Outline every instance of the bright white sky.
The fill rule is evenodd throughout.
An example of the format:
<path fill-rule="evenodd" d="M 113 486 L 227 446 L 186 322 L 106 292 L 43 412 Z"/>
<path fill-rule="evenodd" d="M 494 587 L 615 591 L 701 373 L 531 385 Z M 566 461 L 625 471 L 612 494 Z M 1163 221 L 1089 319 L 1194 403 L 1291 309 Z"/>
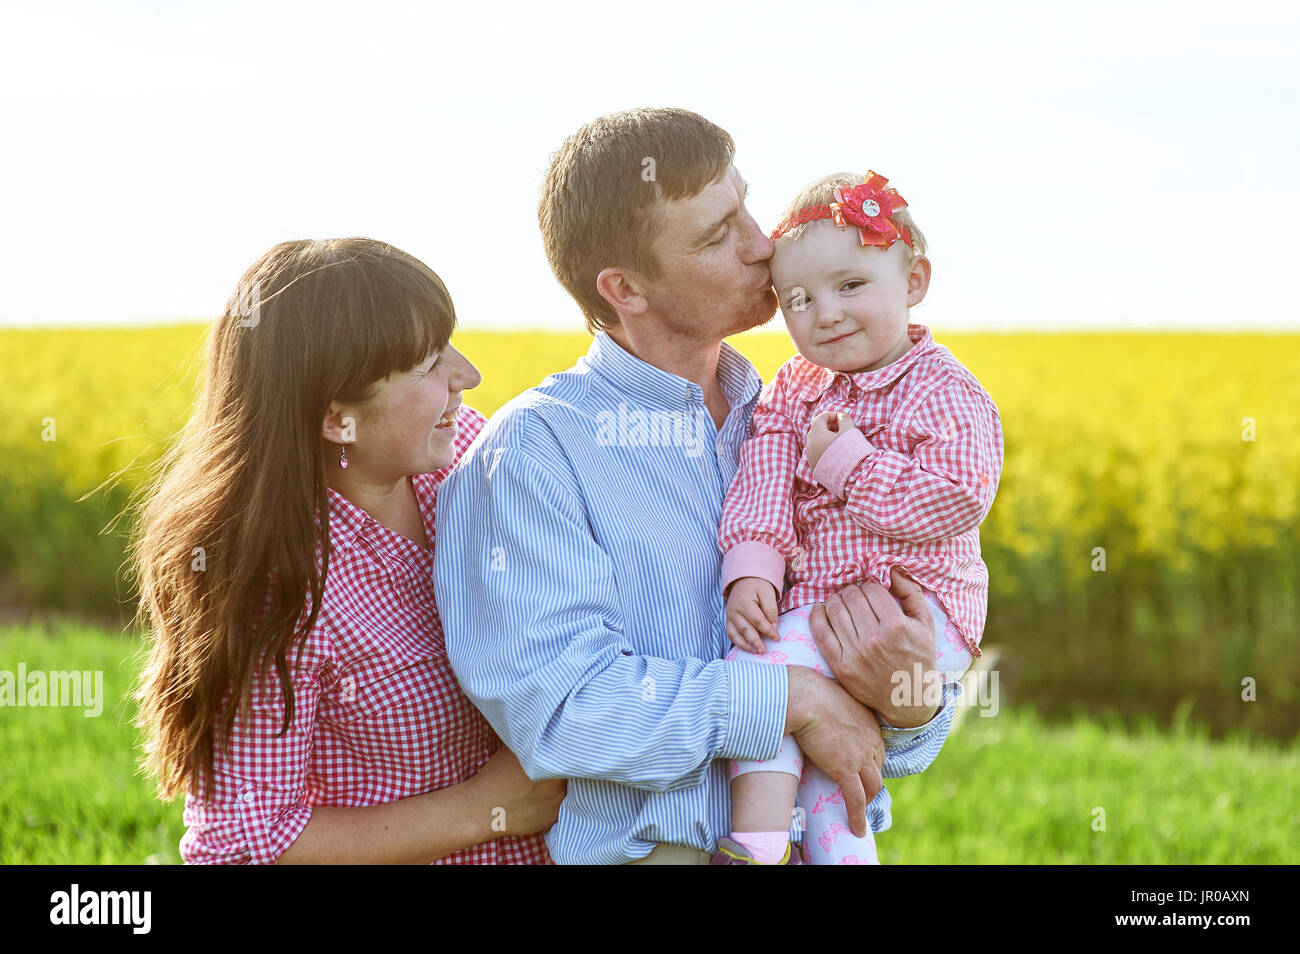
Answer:
<path fill-rule="evenodd" d="M 900 189 L 930 242 L 935 271 L 930 296 L 914 317 L 938 329 L 1062 328 L 1300 328 L 1300 308 L 1291 289 L 1300 205 L 1300 6 L 1285 2 L 873 3 L 789 2 L 499 3 L 310 2 L 89 4 L 0 2 L 0 324 L 150 323 L 215 316 L 244 268 L 270 245 L 288 238 L 366 234 L 398 245 L 430 263 L 451 289 L 463 325 L 581 329 L 580 315 L 548 270 L 538 231 L 535 206 L 549 156 L 569 133 L 596 115 L 638 105 L 675 105 L 696 110 L 732 132 L 755 216 L 766 229 L 801 184 L 833 170 L 874 168 Z"/>

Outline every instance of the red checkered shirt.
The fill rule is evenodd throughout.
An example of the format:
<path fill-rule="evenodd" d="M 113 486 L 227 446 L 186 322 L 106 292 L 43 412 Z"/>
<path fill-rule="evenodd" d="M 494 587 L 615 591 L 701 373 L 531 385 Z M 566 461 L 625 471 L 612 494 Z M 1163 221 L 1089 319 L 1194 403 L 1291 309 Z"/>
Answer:
<path fill-rule="evenodd" d="M 186 799 L 181 856 L 186 863 L 272 863 L 289 847 L 308 823 L 313 806 L 374 806 L 454 785 L 475 775 L 502 744 L 482 715 L 462 692 L 449 665 L 433 588 L 433 552 L 383 526 L 335 491 L 329 490 L 331 558 L 320 612 L 300 652 L 288 654 L 295 701 L 294 720 L 286 734 L 279 736 L 284 706 L 279 680 L 272 668 L 255 674 L 249 714 L 240 714 L 229 737 L 217 728 L 214 788 L 200 800 L 192 786 Z M 458 851 L 435 862 L 442 864 L 550 864 L 542 834 L 523 837 L 503 837 Z M 412 478 L 431 547 L 434 541 L 436 492 L 451 468 Z M 454 452 L 457 460 L 485 425 L 482 414 L 465 407 L 460 416 Z"/>
<path fill-rule="evenodd" d="M 987 615 L 988 571 L 981 558 L 978 529 L 993 503 L 1003 463 L 1003 438 L 997 407 L 974 376 L 921 325 L 908 325 L 912 346 L 906 354 L 886 367 L 857 374 L 825 370 L 797 355 L 785 364 L 763 392 L 753 413 L 751 437 L 743 445 L 740 468 L 725 500 L 719 534 L 723 560 L 722 586 L 749 575 L 767 579 L 782 593 L 781 612 L 821 601 L 846 585 L 872 578 L 889 587 L 891 566 L 899 566 L 938 597 L 952 624 L 976 656 Z M 833 441 L 813 470 L 803 454 L 810 422 L 826 411 L 848 413 L 857 426 Z"/>

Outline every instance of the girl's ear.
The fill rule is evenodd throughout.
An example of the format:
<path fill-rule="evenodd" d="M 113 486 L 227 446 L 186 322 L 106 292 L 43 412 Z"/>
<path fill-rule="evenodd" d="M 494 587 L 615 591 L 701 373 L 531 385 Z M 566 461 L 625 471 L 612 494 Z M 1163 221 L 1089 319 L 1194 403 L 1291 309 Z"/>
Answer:
<path fill-rule="evenodd" d="M 919 304 L 923 300 L 928 289 L 931 275 L 931 263 L 927 257 L 920 255 L 912 262 L 907 276 L 908 288 L 908 296 L 907 303 L 909 307 Z"/>
<path fill-rule="evenodd" d="M 322 435 L 324 439 L 336 444 L 351 444 L 356 442 L 356 409 L 350 406 L 331 401 L 323 420 Z"/>

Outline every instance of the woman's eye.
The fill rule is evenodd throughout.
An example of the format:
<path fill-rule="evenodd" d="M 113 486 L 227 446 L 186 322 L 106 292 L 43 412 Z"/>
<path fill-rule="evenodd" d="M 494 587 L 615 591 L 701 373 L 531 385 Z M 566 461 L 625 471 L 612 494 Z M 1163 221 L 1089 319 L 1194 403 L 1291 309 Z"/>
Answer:
<path fill-rule="evenodd" d="M 708 243 L 708 247 L 719 246 L 725 239 L 729 232 L 729 227 L 723 229 L 723 231 L 715 241 Z"/>

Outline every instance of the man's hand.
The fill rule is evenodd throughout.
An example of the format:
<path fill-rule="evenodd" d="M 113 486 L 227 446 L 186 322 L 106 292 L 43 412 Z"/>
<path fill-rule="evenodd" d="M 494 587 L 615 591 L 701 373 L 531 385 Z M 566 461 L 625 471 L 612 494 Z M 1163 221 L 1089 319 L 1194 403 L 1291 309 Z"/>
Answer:
<path fill-rule="evenodd" d="M 787 727 L 805 754 L 840 786 L 852 831 L 860 838 L 867 834 L 866 807 L 883 786 L 882 772 L 885 759 L 885 748 L 876 716 L 831 680 L 801 666 L 792 666 L 787 669 L 789 679 Z"/>
<path fill-rule="evenodd" d="M 846 413 L 824 412 L 812 419 L 806 438 L 805 454 L 810 468 L 815 468 L 819 460 L 833 441 L 853 427 L 854 423 L 851 417 Z"/>
<path fill-rule="evenodd" d="M 934 679 L 929 674 L 934 666 L 934 622 L 920 586 L 895 567 L 891 573 L 891 589 L 887 591 L 874 581 L 848 586 L 811 610 L 810 631 L 839 682 L 858 700 L 878 712 L 887 723 L 901 728 L 919 726 L 933 718 L 939 707 L 923 704 L 923 689 Z M 906 673 L 905 687 L 913 684 L 918 662 L 923 680 L 908 693 L 903 705 L 895 705 L 891 700 L 895 672 Z M 902 601 L 902 608 L 896 603 L 891 593 Z"/>
<path fill-rule="evenodd" d="M 759 577 L 742 577 L 731 585 L 727 596 L 726 609 L 727 634 L 733 644 L 756 655 L 761 655 L 767 650 L 762 641 L 764 637 L 775 641 L 779 638 L 775 624 L 778 618 L 778 595 L 772 583 Z"/>

